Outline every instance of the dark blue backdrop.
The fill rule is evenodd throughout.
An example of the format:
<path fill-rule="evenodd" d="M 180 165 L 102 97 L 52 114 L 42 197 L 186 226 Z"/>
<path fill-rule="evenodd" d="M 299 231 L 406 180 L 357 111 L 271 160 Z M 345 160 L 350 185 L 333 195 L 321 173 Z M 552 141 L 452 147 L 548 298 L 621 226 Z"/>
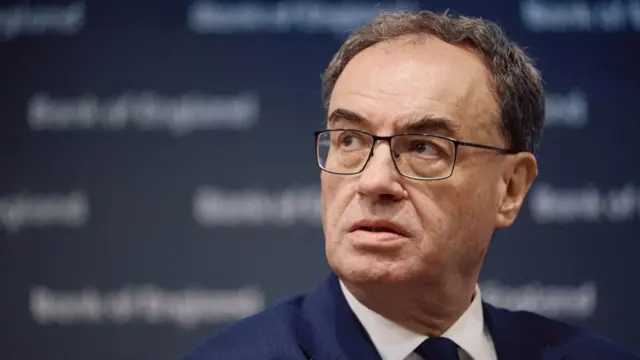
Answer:
<path fill-rule="evenodd" d="M 219 2 L 205 1 L 0 1 L 0 289 L 0 359 L 174 359 L 228 323 L 262 309 L 283 296 L 313 287 L 326 273 L 319 209 L 319 173 L 315 166 L 312 132 L 321 126 L 324 116 L 320 98 L 320 74 L 348 31 L 371 17 L 374 11 L 390 7 L 444 9 L 494 19 L 538 61 L 549 94 L 547 121 L 539 157 L 540 175 L 515 226 L 496 235 L 482 277 L 483 296 L 497 305 L 531 310 L 585 326 L 614 339 L 640 353 L 640 313 L 637 288 L 640 217 L 640 177 L 638 144 L 640 85 L 640 0 L 467 2 L 442 0 L 395 4 L 348 1 Z"/>

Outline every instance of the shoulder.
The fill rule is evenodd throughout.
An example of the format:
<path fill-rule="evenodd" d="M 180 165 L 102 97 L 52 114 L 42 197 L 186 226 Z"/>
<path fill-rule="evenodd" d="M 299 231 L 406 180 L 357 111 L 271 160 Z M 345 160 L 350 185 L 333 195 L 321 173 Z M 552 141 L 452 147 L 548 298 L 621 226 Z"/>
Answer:
<path fill-rule="evenodd" d="M 490 311 L 510 328 L 525 328 L 527 335 L 536 338 L 545 345 L 551 354 L 562 354 L 563 359 L 605 359 L 628 360 L 640 360 L 639 356 L 635 355 L 620 345 L 598 334 L 572 324 L 527 311 L 513 311 L 494 307 L 489 305 Z"/>
<path fill-rule="evenodd" d="M 297 295 L 282 300 L 260 312 L 232 324 L 204 341 L 182 357 L 181 360 L 245 359 L 254 359 L 258 360 L 282 358 L 293 358 L 302 354 L 296 343 L 295 329 L 304 295 Z M 275 344 L 279 344 L 276 348 Z"/>

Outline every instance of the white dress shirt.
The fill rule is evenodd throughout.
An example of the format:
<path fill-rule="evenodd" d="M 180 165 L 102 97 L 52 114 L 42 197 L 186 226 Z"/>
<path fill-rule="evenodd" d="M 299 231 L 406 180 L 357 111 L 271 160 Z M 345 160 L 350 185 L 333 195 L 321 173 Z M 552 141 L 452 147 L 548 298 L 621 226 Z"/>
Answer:
<path fill-rule="evenodd" d="M 341 281 L 340 283 L 342 290 L 349 305 L 369 335 L 382 360 L 423 360 L 420 356 L 412 352 L 428 337 L 408 330 L 372 311 L 357 300 L 348 290 Z M 458 345 L 460 360 L 498 360 L 491 336 L 484 323 L 483 311 L 482 307 L 480 289 L 476 285 L 476 291 L 473 301 L 465 312 L 442 336 L 451 339 Z"/>

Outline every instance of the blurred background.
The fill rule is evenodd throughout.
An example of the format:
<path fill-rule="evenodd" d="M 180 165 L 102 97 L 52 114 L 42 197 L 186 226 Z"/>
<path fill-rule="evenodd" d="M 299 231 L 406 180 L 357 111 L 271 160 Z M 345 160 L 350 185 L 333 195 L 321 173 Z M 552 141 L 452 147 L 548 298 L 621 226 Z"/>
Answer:
<path fill-rule="evenodd" d="M 380 2 L 348 1 L 244 1 L 94 0 L 38 1 L 0 1 L 0 340 L 0 360 L 50 359 L 175 359 L 230 323 L 254 313 L 285 296 L 315 287 L 327 274 L 320 221 L 319 172 L 315 163 L 313 131 L 321 127 L 325 116 L 320 97 L 320 74 L 350 30 L 371 18 L 377 11 L 395 8 L 445 10 L 493 19 L 535 58 L 546 82 L 548 112 L 539 158 L 540 174 L 514 227 L 496 234 L 480 283 L 486 301 L 512 309 L 524 309 L 587 327 L 640 353 L 640 317 L 638 279 L 640 271 L 640 165 L 638 144 L 640 89 L 640 0 L 544 0 Z"/>

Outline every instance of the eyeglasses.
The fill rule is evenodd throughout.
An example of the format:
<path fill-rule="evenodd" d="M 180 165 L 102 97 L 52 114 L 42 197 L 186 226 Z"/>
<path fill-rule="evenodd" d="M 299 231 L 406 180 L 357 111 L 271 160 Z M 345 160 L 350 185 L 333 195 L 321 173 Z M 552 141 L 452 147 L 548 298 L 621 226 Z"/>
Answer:
<path fill-rule="evenodd" d="M 399 134 L 391 136 L 376 136 L 363 131 L 350 129 L 333 129 L 315 132 L 317 163 L 321 170 L 334 174 L 345 175 L 353 175 L 362 172 L 373 155 L 375 144 L 379 141 L 385 141 L 389 143 L 392 158 L 396 168 L 400 174 L 408 178 L 419 180 L 440 180 L 448 178 L 452 175 L 457 156 L 458 146 L 467 146 L 495 151 L 504 154 L 514 154 L 520 151 L 499 148 L 491 146 L 460 141 L 439 135 L 417 134 Z"/>

